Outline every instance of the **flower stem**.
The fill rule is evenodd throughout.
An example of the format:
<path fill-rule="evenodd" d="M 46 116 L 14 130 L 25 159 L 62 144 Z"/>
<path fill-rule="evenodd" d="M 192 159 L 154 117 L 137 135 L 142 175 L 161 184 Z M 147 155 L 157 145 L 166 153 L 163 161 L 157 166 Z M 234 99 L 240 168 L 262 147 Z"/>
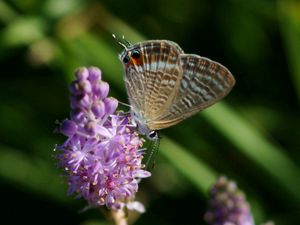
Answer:
<path fill-rule="evenodd" d="M 116 225 L 128 225 L 127 221 L 127 217 L 124 211 L 123 210 L 123 209 L 119 210 L 114 210 L 110 211 L 112 212 L 112 217 L 115 222 Z"/>

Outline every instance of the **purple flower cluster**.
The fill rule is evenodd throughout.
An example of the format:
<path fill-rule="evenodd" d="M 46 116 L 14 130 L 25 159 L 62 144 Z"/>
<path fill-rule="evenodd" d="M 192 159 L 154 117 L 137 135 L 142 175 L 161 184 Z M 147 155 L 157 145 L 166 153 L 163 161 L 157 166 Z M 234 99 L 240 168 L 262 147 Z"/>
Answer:
<path fill-rule="evenodd" d="M 254 223 L 250 209 L 249 205 L 246 200 L 244 194 L 237 187 L 236 183 L 227 179 L 226 177 L 222 176 L 217 181 L 213 187 L 210 192 L 210 197 L 209 208 L 204 217 L 207 223 L 214 225 L 254 225 Z"/>
<path fill-rule="evenodd" d="M 70 86 L 71 98 L 71 110 L 70 119 L 63 120 L 58 129 L 59 132 L 67 136 L 67 140 L 61 145 L 57 146 L 58 152 L 57 157 L 59 162 L 59 166 L 65 170 L 68 181 L 70 194 L 76 193 L 78 197 L 82 197 L 87 200 L 90 206 L 100 206 L 104 205 L 115 210 L 123 208 L 125 206 L 130 209 L 134 209 L 140 211 L 144 211 L 143 206 L 134 200 L 140 178 L 145 178 L 151 176 L 150 172 L 146 171 L 142 163 L 143 151 L 140 149 L 144 141 L 138 135 L 135 131 L 135 127 L 130 123 L 130 118 L 124 113 L 115 113 L 118 103 L 116 99 L 107 96 L 109 91 L 109 84 L 101 80 L 101 71 L 95 67 L 89 68 L 81 68 L 76 71 L 76 79 Z"/>

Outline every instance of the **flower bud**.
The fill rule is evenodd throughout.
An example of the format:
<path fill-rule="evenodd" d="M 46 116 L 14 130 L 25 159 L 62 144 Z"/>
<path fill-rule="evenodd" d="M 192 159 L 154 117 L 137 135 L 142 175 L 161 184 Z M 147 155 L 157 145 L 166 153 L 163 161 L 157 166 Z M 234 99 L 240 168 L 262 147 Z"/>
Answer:
<path fill-rule="evenodd" d="M 75 71 L 75 75 L 77 79 L 77 83 L 79 81 L 86 80 L 88 78 L 89 74 L 89 72 L 87 68 L 83 67 L 80 68 Z"/>
<path fill-rule="evenodd" d="M 60 132 L 66 136 L 71 136 L 75 134 L 77 130 L 77 126 L 76 123 L 70 120 L 65 120 L 61 123 L 60 128 Z"/>
<path fill-rule="evenodd" d="M 88 79 L 91 83 L 95 83 L 96 81 L 101 80 L 101 73 L 100 69 L 99 69 L 96 67 L 89 67 L 88 70 L 89 74 Z"/>
<path fill-rule="evenodd" d="M 118 104 L 118 102 L 115 98 L 111 97 L 104 99 L 105 109 L 105 110 L 107 114 L 110 114 L 114 113 L 117 108 Z"/>
<path fill-rule="evenodd" d="M 97 119 L 102 117 L 105 113 L 105 103 L 104 105 L 103 101 L 99 100 L 101 101 L 95 101 L 92 105 L 91 109 L 96 118 Z"/>
<path fill-rule="evenodd" d="M 107 82 L 99 81 L 101 82 L 99 82 L 94 85 L 94 89 L 93 90 L 96 96 L 98 96 L 99 99 L 103 99 L 107 97 L 109 90 L 109 86 Z"/>

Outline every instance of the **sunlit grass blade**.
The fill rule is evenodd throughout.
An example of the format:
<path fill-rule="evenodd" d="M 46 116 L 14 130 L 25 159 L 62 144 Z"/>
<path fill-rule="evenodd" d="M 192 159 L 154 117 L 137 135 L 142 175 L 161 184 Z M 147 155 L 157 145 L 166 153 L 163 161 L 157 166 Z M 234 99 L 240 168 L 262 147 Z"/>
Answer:
<path fill-rule="evenodd" d="M 209 189 L 213 184 L 216 180 L 217 176 L 216 172 L 200 159 L 196 157 L 193 157 L 191 153 L 186 149 L 179 145 L 169 138 L 165 137 L 161 141 L 161 149 L 160 153 L 164 155 L 174 166 L 176 168 L 197 187 L 199 191 L 206 195 Z"/>
<path fill-rule="evenodd" d="M 284 150 L 273 144 L 254 126 L 226 104 L 222 103 L 218 103 L 213 107 L 204 111 L 202 114 L 225 136 L 244 154 L 262 169 L 275 178 L 279 185 L 285 188 L 300 203 L 299 187 L 300 187 L 299 171 L 295 164 L 284 154 Z"/>

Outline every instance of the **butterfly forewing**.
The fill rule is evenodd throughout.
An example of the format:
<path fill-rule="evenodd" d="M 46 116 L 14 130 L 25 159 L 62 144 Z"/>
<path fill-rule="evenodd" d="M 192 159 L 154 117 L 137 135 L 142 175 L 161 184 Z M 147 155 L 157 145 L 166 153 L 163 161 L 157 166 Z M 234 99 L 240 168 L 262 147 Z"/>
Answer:
<path fill-rule="evenodd" d="M 176 94 L 172 104 L 152 125 L 152 129 L 162 129 L 171 126 L 217 102 L 219 100 L 226 96 L 235 84 L 234 78 L 227 68 L 218 63 L 206 58 L 197 55 L 185 54 L 180 55 L 180 60 L 183 73 L 182 78 L 179 85 L 179 89 Z"/>
<path fill-rule="evenodd" d="M 139 111 L 137 112 L 148 121 L 152 121 L 162 113 L 167 108 L 169 108 L 172 103 L 179 85 L 182 75 L 182 70 L 180 63 L 179 55 L 183 52 L 178 45 L 168 41 L 146 41 L 148 42 L 137 43 L 127 50 L 128 54 L 135 50 L 139 50 L 141 53 L 141 58 L 137 60 L 133 60 L 129 63 L 125 65 L 125 81 L 130 102 L 134 110 Z"/>
<path fill-rule="evenodd" d="M 142 75 L 141 75 L 133 68 L 135 67 L 129 67 L 127 68 L 126 69 L 126 74 L 130 74 L 130 76 L 126 76 L 125 80 L 125 84 L 130 104 L 133 108 L 139 108 L 143 107 L 144 103 L 144 97 L 142 94 L 142 93 L 145 88 L 145 84 L 141 82 L 140 77 L 144 76 Z"/>
<path fill-rule="evenodd" d="M 145 111 L 146 111 L 145 115 L 150 121 L 153 120 L 163 112 L 165 108 L 169 107 L 176 93 L 176 90 L 182 77 L 182 73 L 180 65 L 179 57 L 178 57 L 180 53 L 177 48 L 167 42 L 162 42 L 162 41 L 156 45 L 154 44 L 151 46 L 142 47 L 143 56 L 145 60 L 144 63 L 144 71 L 147 75 L 147 83 L 145 104 Z"/>

